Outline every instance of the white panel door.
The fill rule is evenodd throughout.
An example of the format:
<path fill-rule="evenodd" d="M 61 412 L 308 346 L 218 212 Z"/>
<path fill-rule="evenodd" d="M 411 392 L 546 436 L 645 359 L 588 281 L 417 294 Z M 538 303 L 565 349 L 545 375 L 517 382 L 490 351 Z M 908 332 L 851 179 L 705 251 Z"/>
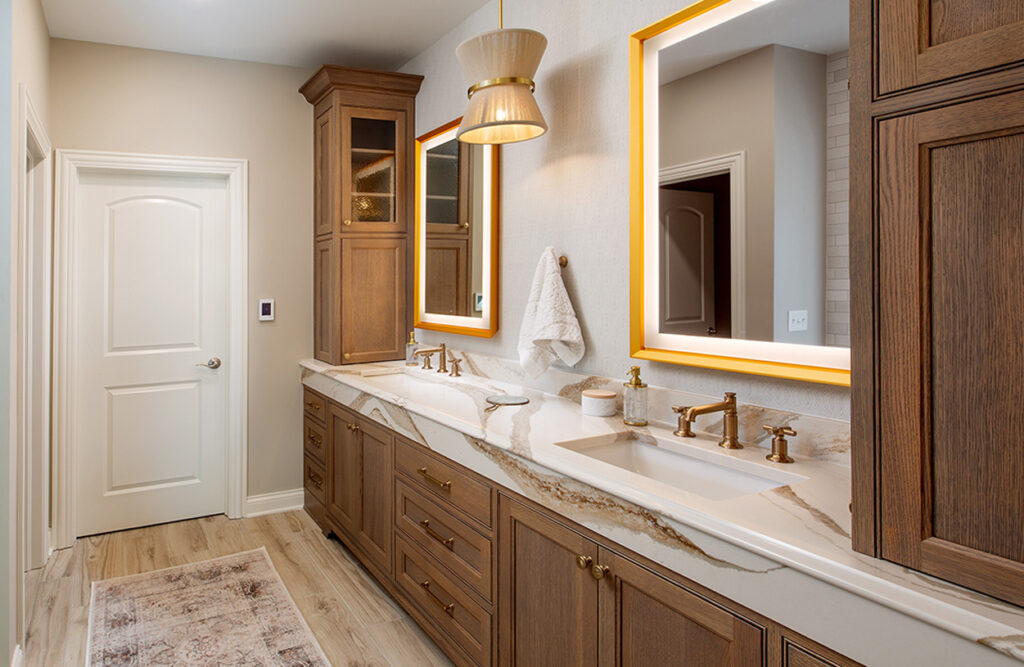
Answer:
<path fill-rule="evenodd" d="M 81 174 L 75 203 L 74 280 L 78 290 L 77 401 L 76 431 L 72 436 L 76 453 L 77 535 L 86 535 L 224 512 L 226 508 L 225 475 L 228 382 L 225 369 L 197 365 L 228 356 L 228 186 L 226 177 L 162 174 L 151 175 L 86 172 Z"/>

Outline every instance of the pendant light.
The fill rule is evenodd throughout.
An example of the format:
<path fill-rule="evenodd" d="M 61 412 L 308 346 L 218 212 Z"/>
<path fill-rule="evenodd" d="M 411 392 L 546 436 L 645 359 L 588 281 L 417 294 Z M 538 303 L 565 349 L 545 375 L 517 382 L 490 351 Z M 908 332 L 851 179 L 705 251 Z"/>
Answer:
<path fill-rule="evenodd" d="M 469 103 L 457 133 L 457 138 L 463 142 L 477 144 L 499 144 L 517 142 L 539 137 L 547 131 L 547 125 L 533 95 L 535 87 L 533 79 L 547 44 L 546 38 L 540 32 L 524 29 L 503 29 L 503 0 L 499 0 L 499 29 L 478 35 L 463 42 L 456 48 L 456 56 L 470 84 L 468 91 Z"/>

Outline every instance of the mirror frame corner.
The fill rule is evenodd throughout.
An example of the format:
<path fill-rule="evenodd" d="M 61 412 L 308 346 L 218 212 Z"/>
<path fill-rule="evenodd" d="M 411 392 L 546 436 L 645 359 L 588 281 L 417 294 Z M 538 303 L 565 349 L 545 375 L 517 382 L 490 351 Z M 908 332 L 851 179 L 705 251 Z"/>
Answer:
<path fill-rule="evenodd" d="M 421 245 L 426 232 L 420 193 L 423 171 L 423 143 L 449 132 L 455 137 L 455 132 L 463 119 L 459 117 L 423 134 L 415 139 L 414 224 L 414 259 L 413 304 L 414 328 L 425 330 L 484 338 L 493 338 L 499 329 L 499 284 L 500 267 L 499 262 L 500 230 L 500 185 L 501 181 L 500 166 L 500 146 L 491 144 L 491 177 L 489 186 L 491 206 L 490 233 L 491 245 L 489 253 L 485 250 L 490 262 L 490 282 L 484 285 L 491 303 L 489 326 L 466 326 L 442 323 L 430 320 L 430 314 L 425 312 L 421 300 L 421 273 L 423 269 L 421 258 Z"/>
<path fill-rule="evenodd" d="M 650 348 L 645 346 L 644 311 L 644 228 L 645 224 L 644 121 L 644 50 L 646 41 L 733 0 L 700 0 L 631 34 L 629 38 L 629 163 L 630 221 L 629 242 L 630 290 L 629 337 L 631 358 L 733 372 L 847 387 L 851 386 L 851 370 L 845 369 L 706 354 L 682 350 L 670 350 Z"/>

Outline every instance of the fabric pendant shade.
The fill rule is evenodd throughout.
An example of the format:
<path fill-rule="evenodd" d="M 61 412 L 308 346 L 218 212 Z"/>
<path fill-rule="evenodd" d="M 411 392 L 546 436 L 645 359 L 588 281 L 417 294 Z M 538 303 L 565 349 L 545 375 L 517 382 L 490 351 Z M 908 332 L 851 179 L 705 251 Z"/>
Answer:
<path fill-rule="evenodd" d="M 499 29 L 470 38 L 457 47 L 456 56 L 470 84 L 469 94 L 470 100 L 457 133 L 459 141 L 480 144 L 501 144 L 526 140 L 541 136 L 547 131 L 547 125 L 533 95 L 533 79 L 547 44 L 546 38 L 539 32 L 523 29 Z"/>

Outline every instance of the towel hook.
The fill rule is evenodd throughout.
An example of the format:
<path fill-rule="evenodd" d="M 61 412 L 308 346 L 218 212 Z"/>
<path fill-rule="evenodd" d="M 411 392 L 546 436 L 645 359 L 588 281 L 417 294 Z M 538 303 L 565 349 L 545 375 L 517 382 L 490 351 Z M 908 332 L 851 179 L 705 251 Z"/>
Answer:
<path fill-rule="evenodd" d="M 565 268 L 568 264 L 568 260 L 566 256 L 563 255 L 558 258 L 558 263 L 560 267 Z"/>

